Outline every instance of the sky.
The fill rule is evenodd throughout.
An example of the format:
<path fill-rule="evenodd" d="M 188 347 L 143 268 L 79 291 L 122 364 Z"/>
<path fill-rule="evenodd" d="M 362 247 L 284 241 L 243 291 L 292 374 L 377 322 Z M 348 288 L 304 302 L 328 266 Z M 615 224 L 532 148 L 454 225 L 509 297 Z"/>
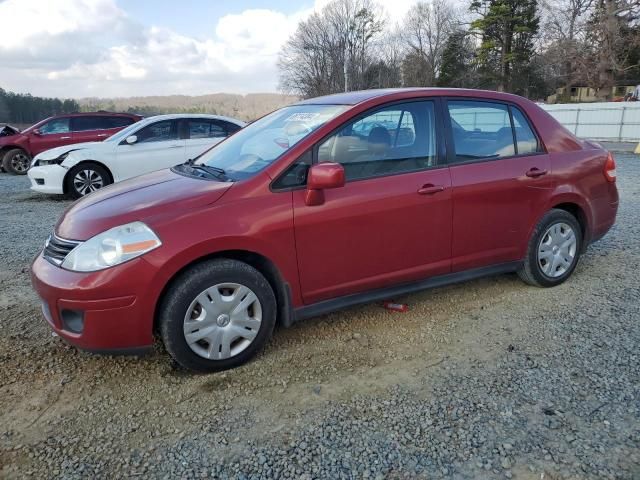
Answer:
<path fill-rule="evenodd" d="M 295 30 L 298 23 L 327 4 L 328 0 L 0 0 L 0 87 L 10 91 L 68 98 L 95 97 L 119 97 L 157 95 L 197 95 L 222 92 L 240 94 L 278 91 L 277 55 L 281 47 Z M 394 23 L 402 19 L 415 0 L 382 0 L 381 4 L 389 21 Z"/>

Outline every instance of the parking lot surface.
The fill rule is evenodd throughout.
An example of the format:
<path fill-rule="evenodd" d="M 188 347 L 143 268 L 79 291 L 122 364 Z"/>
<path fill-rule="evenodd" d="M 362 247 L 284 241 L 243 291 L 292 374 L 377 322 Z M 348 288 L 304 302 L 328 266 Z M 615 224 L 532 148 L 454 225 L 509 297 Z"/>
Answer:
<path fill-rule="evenodd" d="M 640 478 L 640 156 L 616 154 L 621 204 L 616 227 L 604 238 L 589 248 L 569 282 L 550 290 L 526 286 L 513 275 L 503 275 L 395 299 L 409 304 L 408 313 L 393 313 L 373 304 L 314 319 L 277 332 L 267 348 L 256 360 L 236 370 L 210 375 L 193 375 L 175 368 L 161 348 L 144 358 L 101 357 L 79 352 L 51 335 L 40 313 L 38 300 L 30 288 L 29 263 L 69 202 L 29 192 L 27 178 L 0 174 L 0 384 L 0 478 L 118 478 L 122 477 L 181 478 L 518 478 L 527 479 Z"/>

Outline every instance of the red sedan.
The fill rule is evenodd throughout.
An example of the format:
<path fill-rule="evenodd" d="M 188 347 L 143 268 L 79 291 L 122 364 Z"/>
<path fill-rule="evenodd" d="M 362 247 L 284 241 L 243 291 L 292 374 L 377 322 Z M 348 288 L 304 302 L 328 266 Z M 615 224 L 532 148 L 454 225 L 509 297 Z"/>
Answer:
<path fill-rule="evenodd" d="M 104 188 L 78 201 L 65 213 L 32 265 L 33 284 L 42 300 L 44 315 L 54 331 L 77 347 L 98 352 L 135 352 L 150 347 L 157 332 L 169 352 L 183 367 L 206 372 L 236 367 L 250 359 L 265 344 L 277 323 L 287 326 L 299 320 L 357 304 L 387 299 L 422 289 L 504 272 L 517 272 L 525 282 L 544 288 L 561 284 L 573 273 L 581 253 L 613 226 L 619 205 L 613 156 L 596 144 L 577 139 L 534 103 L 514 95 L 484 91 L 447 89 L 394 89 L 345 93 L 302 101 L 261 118 L 192 161 Z"/>

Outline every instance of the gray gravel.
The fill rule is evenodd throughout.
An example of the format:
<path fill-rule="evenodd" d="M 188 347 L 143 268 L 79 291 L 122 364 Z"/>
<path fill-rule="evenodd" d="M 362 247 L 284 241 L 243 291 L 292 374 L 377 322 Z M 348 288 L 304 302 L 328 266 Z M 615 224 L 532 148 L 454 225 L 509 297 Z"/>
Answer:
<path fill-rule="evenodd" d="M 605 238 L 590 247 L 570 281 L 551 290 L 524 286 L 511 274 L 408 296 L 409 313 L 390 313 L 374 304 L 315 319 L 278 333 L 260 358 L 241 368 L 218 375 L 190 375 L 174 368 L 161 350 L 142 359 L 98 357 L 82 353 L 49 336 L 28 283 L 27 266 L 67 203 L 26 192 L 26 179 L 0 174 L 2 259 L 0 271 L 0 477 L 103 478 L 140 476 L 154 478 L 510 478 L 532 479 L 640 478 L 640 276 L 640 157 L 617 154 L 621 208 L 616 226 Z"/>

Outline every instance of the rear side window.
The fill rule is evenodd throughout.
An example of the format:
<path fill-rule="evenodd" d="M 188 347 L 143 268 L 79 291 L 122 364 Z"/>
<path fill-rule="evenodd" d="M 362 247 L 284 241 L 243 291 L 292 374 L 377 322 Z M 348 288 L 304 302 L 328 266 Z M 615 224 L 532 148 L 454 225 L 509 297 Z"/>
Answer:
<path fill-rule="evenodd" d="M 80 131 L 101 130 L 110 128 L 106 126 L 105 117 L 97 116 L 84 116 L 80 117 L 72 117 L 72 131 Z"/>
<path fill-rule="evenodd" d="M 361 118 L 349 123 L 318 146 L 318 162 L 339 162 L 344 168 L 347 181 L 421 170 L 434 166 L 436 162 L 436 144 L 434 104 L 430 101 L 418 101 L 400 104 L 395 104 L 366 115 Z"/>
<path fill-rule="evenodd" d="M 539 143 L 529 123 L 523 113 L 517 107 L 511 107 L 516 139 L 517 154 L 521 155 L 531 153 L 541 152 Z"/>
<path fill-rule="evenodd" d="M 66 133 L 70 132 L 70 118 L 59 118 L 50 121 L 39 127 L 38 129 L 40 133 L 45 135 L 54 134 Z"/>
<path fill-rule="evenodd" d="M 137 143 L 147 143 L 174 140 L 178 139 L 177 124 L 176 120 L 166 120 L 164 121 L 160 121 L 147 126 L 135 132 L 137 139 Z"/>
<path fill-rule="evenodd" d="M 227 136 L 227 133 L 224 127 L 218 122 L 210 120 L 198 119 L 190 119 L 188 122 L 189 139 L 216 138 L 223 138 Z"/>
<path fill-rule="evenodd" d="M 448 101 L 448 109 L 451 120 L 452 135 L 456 154 L 456 162 L 462 162 L 483 159 L 497 158 L 516 155 L 508 106 L 503 104 L 475 101 Z"/>
<path fill-rule="evenodd" d="M 108 129 L 115 128 L 120 128 L 128 126 L 136 122 L 133 118 L 129 117 L 107 116 L 109 117 L 103 117 L 104 128 Z"/>

